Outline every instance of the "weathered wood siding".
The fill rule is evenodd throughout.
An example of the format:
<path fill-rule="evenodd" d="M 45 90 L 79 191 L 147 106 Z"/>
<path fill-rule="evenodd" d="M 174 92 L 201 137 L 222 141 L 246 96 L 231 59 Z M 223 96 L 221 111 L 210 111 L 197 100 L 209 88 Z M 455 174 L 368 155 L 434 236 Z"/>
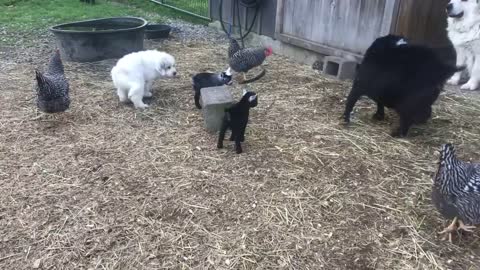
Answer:
<path fill-rule="evenodd" d="M 393 32 L 399 34 L 403 35 L 416 42 L 433 46 L 445 46 L 448 42 L 448 38 L 446 32 L 447 22 L 445 9 L 449 0 L 401 0 L 398 15 L 397 23 Z"/>
<path fill-rule="evenodd" d="M 276 18 L 275 18 L 277 7 L 277 0 L 263 0 L 263 2 L 259 12 L 258 18 L 255 23 L 253 29 L 255 33 L 271 37 L 275 37 L 275 32 Z M 213 20 L 219 20 L 220 16 L 219 12 L 220 2 L 223 1 L 223 21 L 228 24 L 233 21 L 235 26 L 238 26 L 236 14 L 234 14 L 234 9 L 233 0 L 210 0 L 210 9 L 211 15 Z M 240 18 L 242 26 L 245 27 L 250 25 L 254 17 L 254 9 L 247 9 L 240 5 Z"/>
<path fill-rule="evenodd" d="M 305 0 L 301 1 L 295 0 L 279 0 L 279 4 L 277 16 L 277 28 L 278 38 L 291 43 L 328 54 L 332 54 L 335 49 L 360 55 L 364 52 L 375 38 L 390 32 L 394 17 L 397 0 Z"/>
<path fill-rule="evenodd" d="M 445 29 L 446 25 L 445 7 L 449 0 L 264 0 L 258 19 L 253 29 L 256 33 L 276 38 L 288 43 L 327 55 L 352 55 L 360 59 L 364 52 L 375 38 L 390 33 L 402 34 L 417 43 L 440 47 L 448 43 Z M 233 0 L 209 0 L 212 20 L 219 20 L 219 3 L 223 1 L 223 21 L 227 23 L 234 21 L 236 26 L 237 19 L 233 12 Z M 243 26 L 249 25 L 253 18 L 253 10 L 246 11 L 245 7 L 240 8 L 240 18 Z"/>

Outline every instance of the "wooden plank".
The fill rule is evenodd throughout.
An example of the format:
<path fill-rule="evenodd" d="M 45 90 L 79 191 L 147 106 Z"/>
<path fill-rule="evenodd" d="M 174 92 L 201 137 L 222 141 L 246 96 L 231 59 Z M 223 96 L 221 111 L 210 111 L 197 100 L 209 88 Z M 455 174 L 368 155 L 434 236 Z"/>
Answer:
<path fill-rule="evenodd" d="M 382 24 L 381 35 L 386 35 L 392 32 L 397 22 L 398 7 L 401 0 L 387 0 L 386 2 L 384 16 L 382 20 Z M 387 11 L 392 10 L 392 13 Z"/>
<path fill-rule="evenodd" d="M 339 1 L 331 2 L 335 5 L 331 5 L 330 16 L 330 23 L 334 28 L 329 38 L 329 44 L 336 44 L 340 48 L 344 48 L 346 39 L 348 39 L 349 29 L 345 26 L 346 22 L 346 18 L 345 13 L 348 13 L 349 8 L 350 4 L 350 0 L 345 1 Z"/>
<path fill-rule="evenodd" d="M 448 40 L 445 29 L 447 24 L 445 10 L 448 0 L 424 0 L 420 1 L 412 0 L 402 0 L 399 7 L 398 16 L 398 22 L 395 28 L 394 33 L 406 36 L 414 42 L 426 44 L 431 46 L 448 45 Z"/>
<path fill-rule="evenodd" d="M 330 55 L 342 57 L 352 56 L 355 60 L 360 62 L 362 60 L 363 56 L 360 54 L 355 53 L 328 46 L 302 39 L 294 36 L 290 36 L 286 34 L 278 34 L 278 39 L 284 42 L 297 46 L 326 55 Z"/>
<path fill-rule="evenodd" d="M 278 17 L 276 21 L 282 21 L 282 28 L 277 30 L 280 34 L 284 34 L 290 37 L 296 37 L 296 43 L 302 40 L 306 43 L 302 47 L 311 47 L 310 45 L 314 44 L 316 49 L 318 44 L 331 48 L 337 48 L 347 52 L 359 54 L 363 53 L 375 38 L 390 32 L 397 0 L 320 0 L 312 1 L 306 0 L 297 2 L 295 7 L 291 7 L 291 0 L 279 1 L 284 3 L 282 17 Z"/>
<path fill-rule="evenodd" d="M 284 32 L 283 26 L 284 16 L 283 17 L 284 11 L 284 1 L 286 0 L 277 0 L 276 18 L 275 21 L 275 38 L 278 39 L 279 39 L 279 35 Z"/>
<path fill-rule="evenodd" d="M 282 33 L 287 33 L 291 34 L 294 33 L 294 18 L 293 18 L 295 11 L 295 5 L 294 0 L 284 0 L 284 10 L 282 20 L 283 18 L 283 26 Z"/>
<path fill-rule="evenodd" d="M 264 0 L 264 6 L 262 7 L 261 14 L 260 18 L 258 19 L 261 24 L 260 26 L 260 30 L 259 34 L 265 35 L 271 37 L 275 37 L 276 18 L 277 8 L 277 0 Z"/>
<path fill-rule="evenodd" d="M 260 34 L 261 34 L 262 28 L 262 18 L 264 13 L 268 11 L 264 9 L 266 8 L 264 7 L 262 7 L 258 13 L 255 23 L 256 28 L 256 32 Z M 254 18 L 255 14 L 252 14 L 252 19 Z"/>
<path fill-rule="evenodd" d="M 312 0 L 305 0 L 301 1 L 296 1 L 293 14 L 291 15 L 287 13 L 284 15 L 291 17 L 292 22 L 293 26 L 293 31 L 288 34 L 296 36 L 303 37 L 307 39 L 311 38 L 312 26 L 311 20 L 313 11 L 308 8 L 311 6 Z"/>
<path fill-rule="evenodd" d="M 311 37 L 312 40 L 323 40 L 325 35 L 328 30 L 328 26 L 324 23 L 325 14 L 324 13 L 324 7 L 325 1 L 323 0 L 319 0 L 315 2 L 313 9 L 317 15 L 313 17 L 313 23 L 312 23 L 315 27 L 312 28 L 312 32 Z"/>

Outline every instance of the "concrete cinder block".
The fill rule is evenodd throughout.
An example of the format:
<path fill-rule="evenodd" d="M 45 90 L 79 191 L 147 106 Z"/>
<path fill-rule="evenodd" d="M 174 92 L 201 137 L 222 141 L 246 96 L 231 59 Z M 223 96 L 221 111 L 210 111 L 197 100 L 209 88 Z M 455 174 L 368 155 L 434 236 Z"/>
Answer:
<path fill-rule="evenodd" d="M 327 75 L 333 76 L 340 80 L 344 80 L 348 79 L 353 80 L 355 76 L 356 72 L 357 62 L 347 59 L 339 57 L 333 56 L 328 56 L 324 58 L 323 73 Z"/>
<path fill-rule="evenodd" d="M 201 90 L 202 112 L 204 117 L 205 125 L 208 132 L 213 133 L 218 132 L 220 129 L 226 108 L 230 107 L 234 103 L 233 98 L 229 90 L 224 86 L 215 87 L 203 88 Z"/>

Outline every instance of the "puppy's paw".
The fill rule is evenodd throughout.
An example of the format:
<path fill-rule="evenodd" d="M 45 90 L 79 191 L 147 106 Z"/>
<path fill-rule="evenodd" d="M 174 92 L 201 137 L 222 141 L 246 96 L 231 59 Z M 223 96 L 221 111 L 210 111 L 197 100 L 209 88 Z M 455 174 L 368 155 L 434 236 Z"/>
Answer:
<path fill-rule="evenodd" d="M 146 109 L 150 106 L 146 104 L 138 104 L 140 105 L 135 105 L 135 108 L 137 109 L 144 110 L 142 109 Z"/>
<path fill-rule="evenodd" d="M 469 81 L 468 82 L 462 85 L 461 88 L 463 90 L 468 90 L 473 91 L 477 89 L 478 87 L 478 83 Z"/>
<path fill-rule="evenodd" d="M 448 81 L 447 79 L 447 84 L 454 85 L 458 85 L 460 80 L 460 76 L 454 76 L 456 75 L 452 76 Z"/>
<path fill-rule="evenodd" d="M 125 96 L 119 96 L 119 102 L 124 103 L 126 103 L 128 100 L 129 99 Z"/>
<path fill-rule="evenodd" d="M 145 92 L 144 95 L 144 97 L 149 98 L 153 96 L 154 95 L 150 92 Z"/>

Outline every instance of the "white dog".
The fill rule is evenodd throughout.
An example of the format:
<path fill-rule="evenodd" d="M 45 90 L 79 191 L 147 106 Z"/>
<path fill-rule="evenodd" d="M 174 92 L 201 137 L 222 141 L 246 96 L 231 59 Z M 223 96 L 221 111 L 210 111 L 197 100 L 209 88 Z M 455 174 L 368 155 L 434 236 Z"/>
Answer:
<path fill-rule="evenodd" d="M 137 109 L 144 109 L 148 107 L 143 101 L 143 97 L 152 97 L 151 89 L 153 81 L 161 77 L 174 77 L 177 73 L 175 65 L 175 60 L 173 56 L 164 52 L 160 52 L 155 50 L 147 50 L 128 54 L 119 59 L 115 67 L 112 68 L 111 73 L 112 79 L 117 91 L 120 102 L 125 102 L 129 99 Z"/>
<path fill-rule="evenodd" d="M 461 89 L 468 90 L 473 90 L 477 89 L 480 83 L 480 6 L 477 0 L 451 0 L 447 6 L 448 22 L 448 28 L 447 26 L 448 35 L 455 48 L 457 55 L 457 66 L 465 66 L 469 74 L 469 80 L 461 86 Z M 458 85 L 461 78 L 462 72 L 456 72 L 448 81 L 449 84 Z"/>

